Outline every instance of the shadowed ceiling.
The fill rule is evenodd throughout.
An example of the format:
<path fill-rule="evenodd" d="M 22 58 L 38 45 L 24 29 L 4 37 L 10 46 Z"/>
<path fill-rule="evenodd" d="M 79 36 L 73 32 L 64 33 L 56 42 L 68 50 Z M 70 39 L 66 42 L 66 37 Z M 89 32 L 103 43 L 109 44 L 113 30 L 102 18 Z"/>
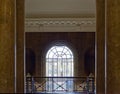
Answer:
<path fill-rule="evenodd" d="M 26 17 L 38 17 L 48 15 L 95 15 L 95 0 L 25 0 L 25 13 Z"/>

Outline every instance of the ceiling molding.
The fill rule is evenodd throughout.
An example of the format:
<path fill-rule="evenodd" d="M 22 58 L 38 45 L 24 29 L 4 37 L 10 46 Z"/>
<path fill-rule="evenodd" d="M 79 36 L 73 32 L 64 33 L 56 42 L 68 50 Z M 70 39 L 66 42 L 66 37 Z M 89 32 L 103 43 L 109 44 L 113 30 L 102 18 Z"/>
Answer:
<path fill-rule="evenodd" d="M 95 18 L 26 18 L 25 20 L 25 24 L 28 25 L 36 25 L 43 24 L 41 25 L 52 24 L 76 24 L 74 25 L 83 24 L 96 24 Z"/>
<path fill-rule="evenodd" d="M 95 32 L 96 23 L 96 19 L 94 18 L 26 18 L 25 23 L 25 31 L 28 32 L 49 32 L 53 31 L 53 32 L 57 31 L 55 32 L 60 31 L 66 31 L 64 32 L 71 31 L 76 31 L 80 32 L 78 31 L 91 32 Z"/>
<path fill-rule="evenodd" d="M 26 14 L 26 16 L 25 17 L 29 19 L 30 18 L 34 18 L 32 19 L 37 18 L 39 19 L 40 18 L 95 18 L 95 14 L 36 14 L 38 15 L 32 14 Z"/>

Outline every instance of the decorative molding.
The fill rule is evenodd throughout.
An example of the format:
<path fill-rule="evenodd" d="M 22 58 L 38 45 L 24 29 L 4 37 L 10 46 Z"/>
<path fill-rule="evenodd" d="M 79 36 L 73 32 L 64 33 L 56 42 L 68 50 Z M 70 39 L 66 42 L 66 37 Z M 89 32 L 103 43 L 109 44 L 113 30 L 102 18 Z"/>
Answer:
<path fill-rule="evenodd" d="M 95 18 L 95 14 L 91 13 L 93 14 L 89 14 L 88 13 L 84 14 L 36 14 L 38 15 L 32 14 L 26 14 L 26 18 L 34 18 L 32 19 L 37 18 Z"/>
<path fill-rule="evenodd" d="M 95 32 L 96 28 L 96 22 L 95 18 L 26 18 L 25 23 L 25 31 L 28 32 L 77 32 L 75 31 L 80 32 Z"/>

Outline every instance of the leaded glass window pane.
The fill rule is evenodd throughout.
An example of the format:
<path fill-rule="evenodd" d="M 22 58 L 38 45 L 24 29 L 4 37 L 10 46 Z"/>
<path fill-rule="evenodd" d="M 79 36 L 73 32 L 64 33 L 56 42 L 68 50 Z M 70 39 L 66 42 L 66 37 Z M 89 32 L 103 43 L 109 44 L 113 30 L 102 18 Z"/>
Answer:
<path fill-rule="evenodd" d="M 56 45 L 58 46 L 54 45 L 56 46 L 51 47 L 48 51 L 46 55 L 46 76 L 49 77 L 73 77 L 74 73 L 73 75 L 74 71 L 73 73 L 74 68 L 73 59 L 73 54 L 71 50 L 66 46 L 60 46 Z M 66 80 L 62 79 L 64 80 L 60 81 L 58 79 L 57 84 L 61 84 Z M 53 87 L 56 88 L 58 89 L 56 90 L 61 90 L 61 87 L 57 88 L 56 84 L 53 84 Z M 67 88 L 67 84 L 66 84 L 62 86 L 64 87 L 62 88 Z M 49 86 L 50 87 L 46 90 L 50 90 L 51 87 Z M 72 85 L 74 83 L 71 83 L 71 87 Z M 68 88 L 70 88 L 69 86 Z"/>

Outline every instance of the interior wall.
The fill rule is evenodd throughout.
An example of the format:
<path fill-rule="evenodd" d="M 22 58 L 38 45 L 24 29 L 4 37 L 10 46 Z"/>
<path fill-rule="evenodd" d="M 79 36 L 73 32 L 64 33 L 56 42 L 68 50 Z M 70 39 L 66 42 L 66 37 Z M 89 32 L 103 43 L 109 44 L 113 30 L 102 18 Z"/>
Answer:
<path fill-rule="evenodd" d="M 93 32 L 73 32 L 75 33 L 71 32 L 37 32 L 35 33 L 31 32 L 27 32 L 26 35 L 26 46 L 27 50 L 28 48 L 32 50 L 35 54 L 35 66 L 36 66 L 34 75 L 37 76 L 45 76 L 45 56 L 47 52 L 50 48 L 50 47 L 54 45 L 54 43 L 59 42 L 66 43 L 66 47 L 67 46 L 73 51 L 74 57 L 74 62 L 75 76 L 85 76 L 88 74 L 85 71 L 85 65 L 84 67 L 85 59 L 85 55 L 88 50 L 88 49 L 93 48 L 94 50 L 95 42 L 95 33 Z M 28 65 L 25 66 L 28 67 Z"/>

